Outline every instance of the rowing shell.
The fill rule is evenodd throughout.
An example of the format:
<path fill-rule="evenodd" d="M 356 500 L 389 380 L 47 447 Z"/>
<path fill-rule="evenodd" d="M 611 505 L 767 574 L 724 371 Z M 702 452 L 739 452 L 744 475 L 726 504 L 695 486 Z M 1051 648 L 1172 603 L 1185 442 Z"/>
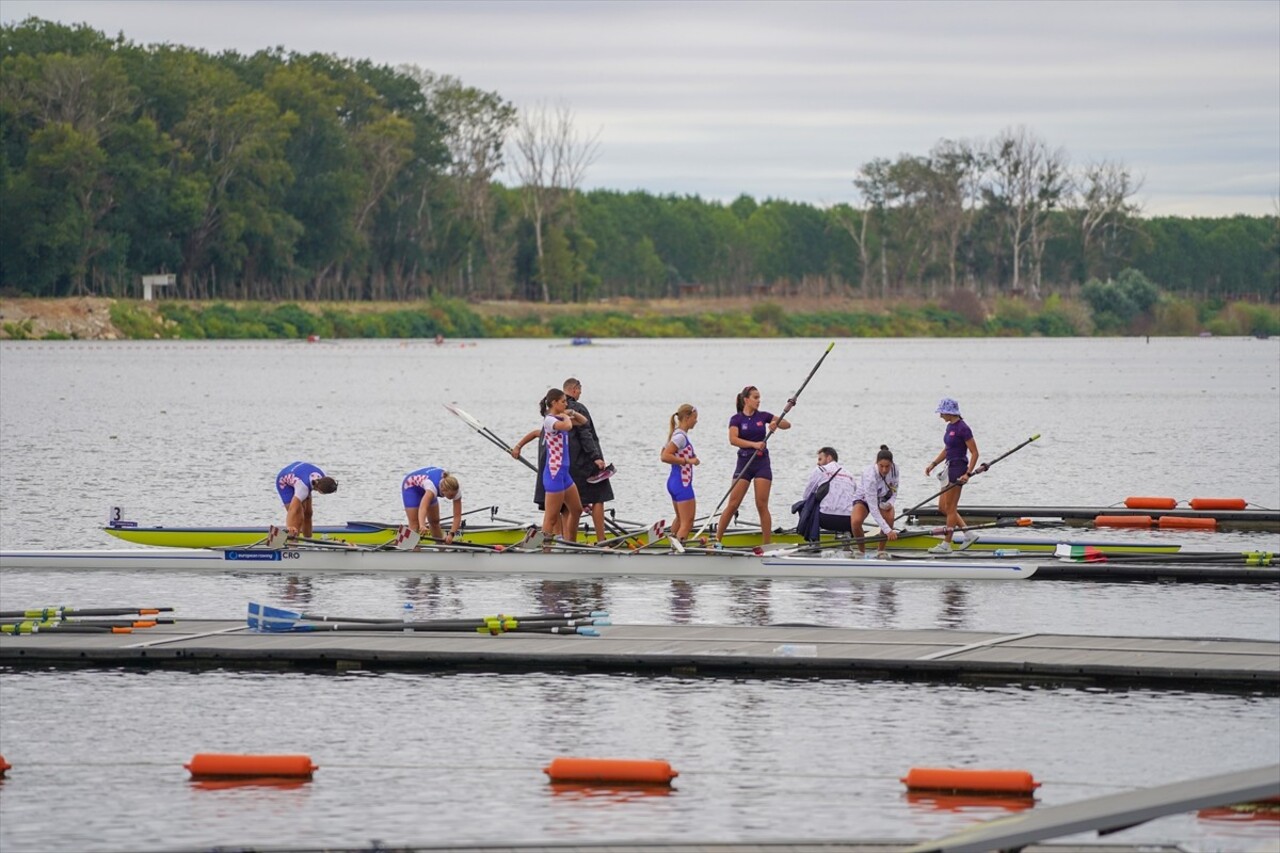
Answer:
<path fill-rule="evenodd" d="M 251 573 L 416 573 L 608 578 L 625 576 L 898 579 L 1019 580 L 1031 577 L 1036 571 L 1036 563 L 1006 558 L 895 559 L 891 560 L 859 559 L 832 552 L 818 556 L 758 556 L 734 553 L 578 551 L 550 553 L 451 551 L 379 551 L 304 548 L 278 550 L 256 549 L 225 549 L 52 550 L 0 552 L 0 570 L 162 570 Z"/>
<path fill-rule="evenodd" d="M 109 526 L 102 529 L 112 536 L 134 544 L 174 548 L 246 548 L 263 540 L 269 531 L 266 527 L 171 527 Z M 392 542 L 398 527 L 370 522 L 349 522 L 344 526 L 316 527 L 312 538 L 346 542 L 357 545 L 382 546 Z M 968 551 L 1015 550 L 1050 556 L 1063 539 L 1003 537 L 983 535 Z M 1066 544 L 1091 547 L 1101 554 L 1139 553 L 1152 554 L 1176 553 L 1182 546 L 1172 543 L 1070 540 Z M 487 545 L 507 545 L 518 542 L 526 528 L 515 526 L 465 528 L 459 541 Z M 927 550 L 942 541 L 940 537 L 924 534 L 902 536 L 886 544 L 891 551 Z M 760 530 L 731 530 L 725 535 L 724 546 L 731 548 L 752 548 L 762 545 Z M 803 540 L 794 534 L 774 534 L 774 547 L 801 544 Z M 831 541 L 830 536 L 824 534 L 824 541 Z"/>

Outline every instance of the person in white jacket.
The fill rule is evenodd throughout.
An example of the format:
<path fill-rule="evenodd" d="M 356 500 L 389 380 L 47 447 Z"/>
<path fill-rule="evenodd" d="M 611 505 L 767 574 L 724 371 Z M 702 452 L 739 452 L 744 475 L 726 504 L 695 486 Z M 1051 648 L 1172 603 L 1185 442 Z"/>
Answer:
<path fill-rule="evenodd" d="M 801 501 L 806 499 L 825 483 L 829 488 L 819 504 L 819 523 L 822 530 L 849 533 L 854 494 L 856 490 L 856 480 L 838 461 L 838 453 L 833 447 L 823 447 L 817 453 L 817 466 L 809 477 Z"/>
<path fill-rule="evenodd" d="M 886 445 L 881 445 L 875 462 L 865 469 L 852 500 L 850 525 L 859 553 L 865 555 L 865 542 L 863 532 L 863 524 L 869 516 L 878 526 L 883 537 L 878 544 L 877 556 L 884 558 L 886 542 L 897 538 L 897 532 L 893 529 L 894 505 L 899 483 L 899 475 L 892 453 Z"/>

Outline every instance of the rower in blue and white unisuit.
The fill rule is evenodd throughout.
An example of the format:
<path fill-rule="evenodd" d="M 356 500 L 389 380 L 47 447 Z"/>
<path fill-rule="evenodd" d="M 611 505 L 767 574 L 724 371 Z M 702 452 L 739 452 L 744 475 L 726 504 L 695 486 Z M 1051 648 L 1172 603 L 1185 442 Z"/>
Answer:
<path fill-rule="evenodd" d="M 336 480 L 326 475 L 318 466 L 307 462 L 297 461 L 286 466 L 276 475 L 276 486 L 278 494 L 286 508 L 286 527 L 290 536 L 311 537 L 313 530 L 312 492 L 327 494 L 335 492 L 338 485 Z"/>
<path fill-rule="evenodd" d="M 925 475 L 929 476 L 935 466 L 946 460 L 946 487 L 938 497 L 938 510 L 946 516 L 944 541 L 930 550 L 941 553 L 950 553 L 954 532 L 965 527 L 966 523 L 957 511 L 962 488 L 976 468 L 979 452 L 972 431 L 962 418 L 957 401 L 951 398 L 943 398 L 935 411 L 947 424 L 944 434 L 944 448 L 925 469 Z"/>
<path fill-rule="evenodd" d="M 697 408 L 685 402 L 671 415 L 668 440 L 660 452 L 660 460 L 671 466 L 667 481 L 667 490 L 672 500 L 675 519 L 669 534 L 681 540 L 685 539 L 692 531 L 696 509 L 696 498 L 693 486 L 694 473 L 692 468 L 700 464 L 687 432 L 696 426 L 698 418 Z"/>
<path fill-rule="evenodd" d="M 541 473 L 545 494 L 543 532 L 547 544 L 553 541 L 560 526 L 560 513 L 562 505 L 567 508 L 567 517 L 564 528 L 568 533 L 569 541 L 576 541 L 578 525 L 582 512 L 582 505 L 577 487 L 570 474 L 571 464 L 569 445 L 569 432 L 575 426 L 589 423 L 588 418 L 579 411 L 567 409 L 567 397 L 562 389 L 552 388 L 547 391 L 539 406 L 542 417 L 541 429 L 532 430 L 513 446 L 510 454 L 517 459 L 523 446 L 541 436 L 546 448 L 545 461 Z"/>
<path fill-rule="evenodd" d="M 461 526 L 462 506 L 459 481 L 455 477 L 439 467 L 424 467 L 405 475 L 401 483 L 402 501 L 410 527 L 424 535 L 429 532 L 432 538 L 451 544 Z M 450 530 L 442 538 L 439 503 L 441 497 L 452 501 L 453 516 Z"/>

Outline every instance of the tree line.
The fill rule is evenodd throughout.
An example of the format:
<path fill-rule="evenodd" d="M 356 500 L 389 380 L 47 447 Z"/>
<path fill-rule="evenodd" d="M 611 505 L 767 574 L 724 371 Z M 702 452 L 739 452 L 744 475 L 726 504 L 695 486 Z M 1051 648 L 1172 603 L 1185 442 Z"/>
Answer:
<path fill-rule="evenodd" d="M 850 172 L 860 203 L 826 207 L 744 195 L 729 203 L 687 196 L 581 189 L 599 150 L 598 137 L 579 128 L 568 106 L 542 104 L 520 111 L 499 95 L 425 69 L 274 49 L 245 55 L 164 44 L 144 46 L 90 29 L 31 18 L 0 30 L 0 289 L 40 296 L 136 296 L 141 274 L 177 273 L 177 297 L 226 300 L 413 300 L 436 297 L 574 302 L 621 296 L 738 295 L 964 298 L 1021 295 L 1037 298 L 1112 282 L 1126 269 L 1138 270 L 1164 290 L 1208 299 L 1280 300 L 1280 217 L 1145 218 L 1136 199 L 1142 182 L 1120 161 L 1077 164 L 1027 128 L 1008 128 L 989 141 L 942 140 L 928 153 L 875 159 Z"/>

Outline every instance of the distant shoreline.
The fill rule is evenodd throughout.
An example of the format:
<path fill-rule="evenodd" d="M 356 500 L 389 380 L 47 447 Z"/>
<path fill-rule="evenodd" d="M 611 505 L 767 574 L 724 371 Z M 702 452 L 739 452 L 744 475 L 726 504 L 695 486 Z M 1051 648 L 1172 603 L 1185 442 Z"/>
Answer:
<path fill-rule="evenodd" d="M 0 298 L 0 340 L 277 339 L 340 338 L 596 338 L 893 337 L 1085 337 L 1097 334 L 1184 336 L 1280 336 L 1280 306 L 1237 303 L 1214 306 L 1182 300 L 1168 300 L 1126 329 L 1096 331 L 1088 304 L 1056 296 L 1042 302 L 1004 297 L 980 300 L 967 292 L 932 302 L 911 297 L 897 300 L 792 298 L 781 300 L 741 297 L 648 300 L 620 299 L 582 304 L 502 301 L 470 302 L 461 301 L 284 303 L 116 299 L 104 297 L 38 298 Z"/>

